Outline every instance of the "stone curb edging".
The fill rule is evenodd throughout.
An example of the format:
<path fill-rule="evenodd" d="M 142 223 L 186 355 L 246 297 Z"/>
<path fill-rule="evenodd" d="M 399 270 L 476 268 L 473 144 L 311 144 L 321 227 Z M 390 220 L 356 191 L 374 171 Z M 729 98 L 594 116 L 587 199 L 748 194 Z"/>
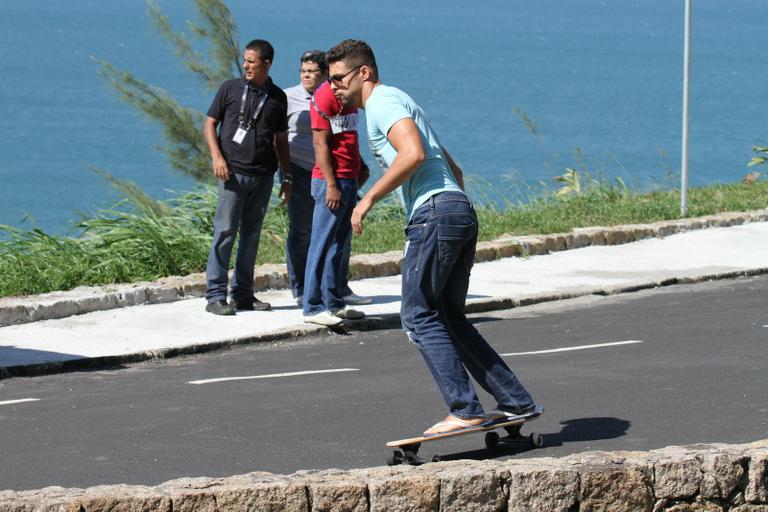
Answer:
<path fill-rule="evenodd" d="M 126 354 L 76 359 L 35 364 L 0 367 L 0 378 L 37 376 L 65 371 L 74 371 L 110 367 L 156 359 L 166 359 L 179 356 L 204 353 L 254 343 L 278 341 L 288 339 L 328 333 L 330 328 L 314 325 L 302 324 L 273 331 L 269 333 L 225 339 L 179 347 L 146 351 Z M 595 288 L 585 287 L 557 293 L 538 294 L 520 297 L 494 297 L 483 299 L 472 299 L 467 302 L 465 309 L 467 314 L 509 309 L 543 303 L 571 299 L 591 295 L 607 296 L 681 284 L 694 284 L 699 282 L 741 278 L 768 274 L 768 267 L 763 268 L 654 280 L 637 281 L 622 285 Z M 363 331 L 398 328 L 401 324 L 401 316 L 397 313 L 374 315 L 356 321 L 345 321 L 342 327 L 336 331 L 346 333 L 352 330 Z"/>
<path fill-rule="evenodd" d="M 110 485 L 84 489 L 53 487 L 28 491 L 0 491 L 0 512 L 52 511 L 71 512 L 223 512 L 227 511 L 292 512 L 487 512 L 495 511 L 524 512 L 620 511 L 625 512 L 768 512 L 768 439 L 745 445 L 714 444 L 672 447 L 646 452 L 589 452 L 558 458 L 515 459 L 506 461 L 460 461 L 429 464 L 420 467 L 402 466 L 349 470 L 301 471 L 289 476 L 258 472 L 224 478 L 185 478 L 169 481 L 156 486 Z"/>
<path fill-rule="evenodd" d="M 173 276 L 150 282 L 78 288 L 63 292 L 53 292 L 36 296 L 0 298 L 0 327 L 143 304 L 165 303 L 205 295 L 205 274 L 199 273 L 186 276 Z M 577 228 L 568 233 L 520 236 L 503 236 L 494 241 L 477 243 L 476 262 L 484 262 L 507 257 L 537 255 L 595 245 L 617 245 L 655 237 L 663 237 L 682 232 L 713 227 L 724 227 L 754 222 L 768 221 L 768 208 L 746 212 L 731 212 L 681 220 L 661 221 L 649 224 L 635 224 L 606 227 Z M 350 271 L 353 279 L 358 279 L 396 275 L 401 271 L 402 251 L 391 251 L 383 254 L 366 254 L 353 256 L 350 262 Z M 257 266 L 253 288 L 258 291 L 273 288 L 287 288 L 289 284 L 285 264 L 272 264 Z"/>

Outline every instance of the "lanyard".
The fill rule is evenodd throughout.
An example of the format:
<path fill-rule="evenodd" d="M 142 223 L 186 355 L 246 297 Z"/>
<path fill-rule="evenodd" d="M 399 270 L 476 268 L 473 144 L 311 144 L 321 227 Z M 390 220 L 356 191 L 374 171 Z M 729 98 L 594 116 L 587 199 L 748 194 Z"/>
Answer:
<path fill-rule="evenodd" d="M 313 94 L 311 97 L 311 102 L 316 111 L 326 120 L 330 120 L 331 116 L 320 109 L 319 108 L 315 100 L 315 98 Z"/>
<path fill-rule="evenodd" d="M 254 112 L 252 118 L 244 128 L 247 132 L 255 122 L 258 116 L 263 108 L 266 101 L 268 95 L 266 89 L 262 95 L 261 99 Z M 238 119 L 240 127 L 243 127 L 244 114 L 245 110 L 245 106 L 247 98 L 248 88 L 248 83 L 246 82 L 244 86 L 243 95 L 242 93 L 239 117 Z"/>

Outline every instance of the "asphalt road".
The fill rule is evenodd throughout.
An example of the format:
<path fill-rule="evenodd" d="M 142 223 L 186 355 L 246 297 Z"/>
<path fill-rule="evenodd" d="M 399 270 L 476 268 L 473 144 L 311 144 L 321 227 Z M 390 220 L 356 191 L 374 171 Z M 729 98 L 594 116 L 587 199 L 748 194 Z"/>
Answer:
<path fill-rule="evenodd" d="M 444 407 L 418 352 L 398 330 L 328 336 L 240 348 L 210 354 L 134 365 L 122 368 L 0 381 L 0 489 L 26 489 L 55 485 L 83 487 L 109 483 L 153 484 L 183 476 L 223 476 L 254 471 L 288 473 L 303 469 L 348 468 L 382 465 L 389 452 L 384 442 L 417 434 L 445 415 Z M 640 450 L 702 442 L 742 443 L 768 437 L 768 277 L 664 288 L 612 297 L 597 296 L 474 316 L 474 322 L 500 353 L 551 352 L 506 356 L 506 360 L 548 412 L 525 428 L 544 433 L 545 448 L 521 453 L 483 450 L 482 434 L 425 444 L 421 453 L 457 457 L 559 456 L 587 450 Z M 189 384 L 202 379 L 260 376 L 323 370 L 345 371 Z M 587 345 L 604 345 L 581 350 L 549 351 Z M 484 395 L 484 402 L 490 409 L 495 404 Z"/>

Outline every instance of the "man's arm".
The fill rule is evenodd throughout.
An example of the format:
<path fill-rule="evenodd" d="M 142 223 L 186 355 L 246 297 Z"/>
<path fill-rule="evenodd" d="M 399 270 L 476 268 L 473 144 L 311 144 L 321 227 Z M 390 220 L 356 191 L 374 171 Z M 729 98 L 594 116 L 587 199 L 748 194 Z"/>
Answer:
<path fill-rule="evenodd" d="M 370 177 L 370 170 L 366 163 L 361 159 L 361 166 L 360 173 L 358 177 L 358 188 L 362 188 L 367 181 Z"/>
<path fill-rule="evenodd" d="M 362 234 L 363 220 L 374 204 L 405 182 L 420 166 L 426 157 L 418 129 L 412 118 L 407 117 L 398 121 L 392 126 L 387 135 L 389 141 L 397 151 L 397 155 L 388 169 L 384 174 L 371 188 L 353 210 L 352 219 L 353 230 L 358 235 Z"/>
<path fill-rule="evenodd" d="M 207 116 L 204 122 L 204 127 L 203 132 L 205 141 L 211 154 L 212 160 L 212 166 L 214 175 L 219 179 L 224 181 L 228 180 L 230 175 L 228 167 L 220 148 L 218 140 L 217 129 L 219 121 L 209 116 Z"/>
<path fill-rule="evenodd" d="M 287 203 L 290 198 L 292 190 L 292 182 L 293 178 L 291 173 L 290 158 L 290 152 L 288 140 L 288 135 L 287 131 L 276 132 L 274 143 L 280 167 L 283 172 L 283 178 L 281 181 L 279 196 L 283 198 L 283 203 Z"/>
<path fill-rule="evenodd" d="M 465 187 L 463 177 L 463 173 L 461 169 L 458 165 L 452 158 L 445 148 L 446 147 L 441 146 L 441 148 L 448 164 L 461 190 L 465 192 Z"/>
<path fill-rule="evenodd" d="M 312 129 L 313 145 L 317 164 L 323 174 L 326 184 L 326 204 L 330 210 L 336 210 L 341 204 L 341 192 L 337 185 L 332 164 L 332 153 L 330 147 L 331 131 L 324 129 Z"/>

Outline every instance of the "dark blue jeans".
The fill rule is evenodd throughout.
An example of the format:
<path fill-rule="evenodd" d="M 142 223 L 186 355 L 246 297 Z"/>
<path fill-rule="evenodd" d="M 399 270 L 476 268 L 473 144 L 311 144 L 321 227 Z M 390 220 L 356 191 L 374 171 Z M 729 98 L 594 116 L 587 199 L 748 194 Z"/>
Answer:
<path fill-rule="evenodd" d="M 253 295 L 254 267 L 257 255 L 262 224 L 268 205 L 274 182 L 273 175 L 253 176 L 232 173 L 226 182 L 218 180 L 218 204 L 213 224 L 214 232 L 212 244 L 207 263 L 206 272 L 207 288 L 205 296 L 209 303 L 227 298 L 228 270 L 232 250 L 238 230 L 240 235 L 231 290 L 232 297 L 237 302 L 249 300 Z"/>
<path fill-rule="evenodd" d="M 335 210 L 329 209 L 326 204 L 326 182 L 322 179 L 312 178 L 312 194 L 315 201 L 312 226 L 312 233 L 305 272 L 305 284 L 303 300 L 303 315 L 313 315 L 326 310 L 334 311 L 345 307 L 342 290 L 343 280 L 340 274 L 344 252 L 344 246 L 351 230 L 351 214 L 356 203 L 357 191 L 357 180 L 337 178 L 336 182 L 342 194 L 341 206 Z"/>
<path fill-rule="evenodd" d="M 311 171 L 292 163 L 291 167 L 293 178 L 293 184 L 291 197 L 288 203 L 289 229 L 286 242 L 286 261 L 293 297 L 303 297 L 307 256 L 310 244 L 314 204 L 311 189 Z"/>
<path fill-rule="evenodd" d="M 349 286 L 349 266 L 351 255 L 352 238 L 353 234 L 351 229 L 345 243 L 344 242 L 343 252 L 339 274 L 341 281 L 341 292 L 342 296 L 346 296 L 352 294 L 353 292 Z"/>
<path fill-rule="evenodd" d="M 443 192 L 434 196 L 416 210 L 406 228 L 406 247 L 403 264 L 401 316 L 403 327 L 419 349 L 452 415 L 465 419 L 484 416 L 484 411 L 469 377 L 468 372 L 497 402 L 499 408 L 512 412 L 520 412 L 533 406 L 533 399 L 501 358 L 467 319 L 464 310 L 470 275 L 474 260 L 478 229 L 476 213 L 469 199 L 461 192 Z"/>

